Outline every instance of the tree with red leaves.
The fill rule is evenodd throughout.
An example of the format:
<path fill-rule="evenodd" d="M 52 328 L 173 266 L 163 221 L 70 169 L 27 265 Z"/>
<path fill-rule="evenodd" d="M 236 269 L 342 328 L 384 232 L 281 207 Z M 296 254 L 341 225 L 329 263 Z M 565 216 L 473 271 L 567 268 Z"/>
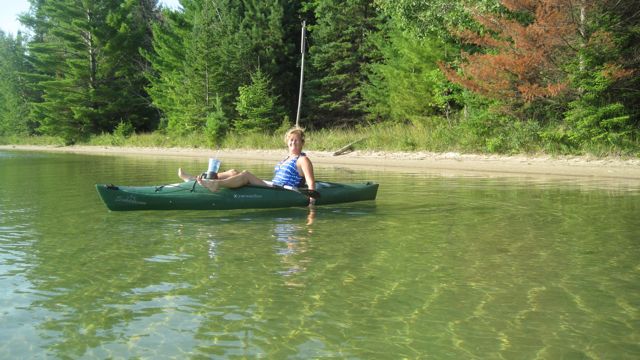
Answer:
<path fill-rule="evenodd" d="M 554 97 L 564 92 L 568 85 L 566 73 L 560 66 L 566 62 L 567 57 L 575 56 L 574 44 L 578 41 L 579 35 L 578 27 L 572 16 L 575 9 L 571 2 L 566 0 L 503 0 L 502 4 L 511 12 L 502 15 L 490 14 L 475 14 L 475 19 L 488 30 L 484 33 L 480 34 L 465 30 L 458 32 L 464 42 L 484 48 L 484 52 L 462 54 L 463 61 L 460 65 L 460 73 L 447 66 L 441 67 L 450 80 L 486 97 L 503 100 L 518 104 L 531 102 L 537 99 Z"/>

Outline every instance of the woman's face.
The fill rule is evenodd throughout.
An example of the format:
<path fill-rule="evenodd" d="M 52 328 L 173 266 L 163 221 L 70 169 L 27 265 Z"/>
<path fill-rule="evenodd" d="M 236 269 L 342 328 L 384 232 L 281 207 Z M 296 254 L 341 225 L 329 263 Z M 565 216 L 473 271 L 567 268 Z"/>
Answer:
<path fill-rule="evenodd" d="M 297 154 L 301 153 L 303 146 L 304 142 L 301 138 L 300 134 L 299 134 L 294 133 L 290 134 L 287 140 L 287 145 L 290 152 L 290 153 Z"/>

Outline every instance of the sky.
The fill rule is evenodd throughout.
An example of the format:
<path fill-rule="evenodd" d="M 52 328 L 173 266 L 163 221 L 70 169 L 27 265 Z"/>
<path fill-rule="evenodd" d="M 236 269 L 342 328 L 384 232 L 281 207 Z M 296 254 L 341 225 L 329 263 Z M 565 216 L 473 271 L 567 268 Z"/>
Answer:
<path fill-rule="evenodd" d="M 29 9 L 30 5 L 28 0 L 0 0 L 0 30 L 6 33 L 10 33 L 14 35 L 20 30 L 25 30 L 19 22 L 17 18 L 20 13 L 27 12 Z M 167 7 L 175 9 L 179 7 L 179 0 L 159 0 L 160 3 Z"/>

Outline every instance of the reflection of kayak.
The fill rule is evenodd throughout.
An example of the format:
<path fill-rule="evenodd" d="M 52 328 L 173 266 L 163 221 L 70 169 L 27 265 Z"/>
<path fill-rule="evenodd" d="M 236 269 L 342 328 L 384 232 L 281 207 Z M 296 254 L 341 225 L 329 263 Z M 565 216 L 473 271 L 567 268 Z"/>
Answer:
<path fill-rule="evenodd" d="M 216 192 L 211 192 L 207 189 L 191 181 L 183 183 L 159 186 L 120 186 L 97 184 L 96 187 L 103 201 L 110 210 L 116 211 L 139 210 L 214 210 L 268 208 L 278 208 L 302 206 L 308 206 L 309 198 L 304 194 L 304 190 L 250 186 L 234 189 L 221 189 Z M 316 190 L 320 195 L 316 200 L 316 205 L 323 205 L 376 199 L 378 184 L 369 182 L 365 183 L 345 184 L 326 182 L 316 182 Z"/>

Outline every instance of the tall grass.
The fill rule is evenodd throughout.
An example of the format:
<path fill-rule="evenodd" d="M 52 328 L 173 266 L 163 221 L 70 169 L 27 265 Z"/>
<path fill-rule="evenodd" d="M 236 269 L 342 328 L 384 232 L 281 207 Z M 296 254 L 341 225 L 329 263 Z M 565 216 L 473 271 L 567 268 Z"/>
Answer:
<path fill-rule="evenodd" d="M 13 135 L 7 135 L 3 136 L 0 136 L 0 145 L 46 145 L 63 146 L 64 142 L 62 138 L 50 136 L 35 136 Z"/>
<path fill-rule="evenodd" d="M 488 126 L 482 128 L 483 124 L 460 121 L 451 123 L 425 120 L 417 121 L 412 124 L 383 123 L 349 129 L 327 129 L 307 131 L 306 149 L 313 151 L 335 151 L 352 143 L 355 150 L 372 151 L 414 151 L 510 154 L 586 155 L 597 157 L 615 156 L 620 157 L 638 157 L 640 153 L 640 142 L 630 143 L 624 148 L 610 144 L 585 144 L 577 148 L 568 146 L 553 136 L 547 136 L 555 130 L 549 125 L 545 127 L 536 122 L 502 123 L 498 127 Z M 195 133 L 184 135 L 172 135 L 159 131 L 128 136 L 109 134 L 95 135 L 82 145 L 179 148 L 250 149 L 283 149 L 284 145 L 283 135 L 285 130 L 281 129 L 274 134 L 258 133 L 241 134 L 232 132 L 219 142 L 214 144 L 204 133 Z M 0 144 L 63 145 L 63 141 L 55 137 L 35 136 L 29 137 L 5 136 L 0 138 Z"/>

